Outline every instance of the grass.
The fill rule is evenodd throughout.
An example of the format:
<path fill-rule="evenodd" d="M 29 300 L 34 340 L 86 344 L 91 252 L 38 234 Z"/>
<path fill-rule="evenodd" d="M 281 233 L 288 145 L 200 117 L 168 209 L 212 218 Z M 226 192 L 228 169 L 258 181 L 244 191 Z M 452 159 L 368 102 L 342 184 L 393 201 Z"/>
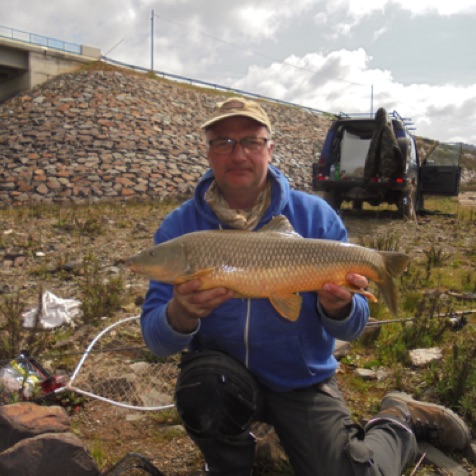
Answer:
<path fill-rule="evenodd" d="M 89 450 L 92 457 L 98 467 L 104 467 L 112 462 L 109 457 L 105 448 L 99 437 L 97 437 L 94 441 Z"/>
<path fill-rule="evenodd" d="M 458 329 L 450 327 L 448 316 L 454 312 L 475 307 L 474 301 L 461 300 L 452 295 L 476 294 L 476 243 L 473 237 L 476 221 L 476 210 L 459 207 L 453 199 L 430 199 L 426 201 L 426 208 L 444 213 L 423 219 L 433 223 L 431 236 L 423 234 L 424 224 L 417 228 L 410 222 L 405 229 L 391 226 L 382 234 L 375 233 L 361 234 L 360 244 L 380 250 L 403 251 L 412 254 L 411 264 L 397 283 L 400 294 L 399 317 L 408 321 L 382 325 L 377 339 L 369 342 L 360 339 L 354 343 L 352 353 L 340 363 L 345 375 L 339 381 L 353 413 L 357 419 L 366 418 L 377 411 L 378 403 L 385 392 L 394 388 L 414 393 L 419 397 L 445 404 L 463 416 L 476 434 L 476 412 L 474 408 L 476 381 L 476 358 L 475 316 L 468 315 L 468 324 Z M 21 325 L 21 316 L 26 309 L 38 304 L 41 289 L 67 287 L 70 297 L 82 300 L 84 316 L 78 325 L 100 326 L 103 316 L 118 317 L 133 300 L 143 295 L 136 283 L 110 255 L 124 256 L 150 245 L 153 233 L 163 217 L 176 207 L 177 201 L 168 202 L 82 205 L 78 206 L 46 205 L 0 210 L 0 251 L 7 255 L 21 254 L 26 257 L 26 280 L 37 284 L 15 290 L 8 294 L 0 294 L 0 359 L 12 359 L 25 347 L 32 355 L 53 356 L 68 370 L 74 365 L 72 357 L 62 356 L 55 344 L 71 341 L 75 329 L 66 327 L 46 333 L 38 329 L 26 330 Z M 438 346 L 443 349 L 444 360 L 415 371 L 409 361 L 408 350 L 416 348 Z M 390 377 L 381 381 L 365 381 L 352 372 L 357 367 L 389 371 Z M 106 446 L 98 440 L 91 444 L 93 457 L 101 467 L 112 462 Z M 179 424 L 179 418 L 174 410 L 149 415 L 159 425 Z M 278 474 L 291 474 L 284 461 L 270 470 L 263 461 L 257 467 L 257 475 Z M 378 320 L 394 320 L 383 303 L 371 303 L 371 315 Z M 160 431 L 155 434 L 156 444 L 164 440 L 178 438 L 174 431 Z M 113 233 L 121 233 L 121 241 L 109 239 Z M 385 209 L 377 212 L 384 218 L 389 212 Z M 119 273 L 107 271 L 112 267 L 119 268 Z M 71 406 L 74 397 L 65 401 Z M 106 255 L 103 247 L 109 243 Z"/>
<path fill-rule="evenodd" d="M 440 401 L 446 405 L 454 409 L 468 421 L 476 422 L 476 410 L 474 403 L 476 400 L 476 333 L 474 329 L 464 335 L 464 339 L 460 334 L 455 340 L 451 348 L 447 349 L 447 355 L 442 365 L 438 364 L 432 364 L 424 375 L 424 377 L 429 387 L 434 389 L 435 393 Z"/>
<path fill-rule="evenodd" d="M 102 275 L 99 261 L 93 256 L 87 256 L 84 261 L 84 278 L 80 285 L 80 290 L 82 306 L 83 318 L 86 323 L 94 322 L 99 317 L 114 315 L 119 309 L 123 300 L 123 295 L 125 291 L 123 279 L 121 275 L 106 278 Z"/>
<path fill-rule="evenodd" d="M 475 293 L 476 273 L 475 269 L 476 247 L 473 239 L 476 214 L 474 208 L 462 208 L 452 198 L 428 198 L 425 208 L 439 213 L 430 219 L 439 223 L 432 236 L 422 235 L 417 228 L 414 240 L 414 246 L 402 251 L 409 252 L 413 258 L 407 270 L 399 280 L 400 302 L 400 317 L 408 321 L 383 326 L 378 338 L 371 347 L 361 349 L 357 341 L 356 352 L 361 352 L 359 366 L 365 368 L 393 368 L 393 376 L 388 383 L 388 389 L 395 388 L 414 393 L 419 397 L 442 403 L 462 415 L 475 433 L 476 421 L 474 408 L 476 381 L 476 346 L 474 337 L 476 320 L 473 313 L 469 318 L 469 323 L 456 331 L 449 322 L 449 315 L 458 310 L 475 308 L 474 301 L 460 301 L 451 296 Z M 412 375 L 412 368 L 408 350 L 427 347 L 441 347 L 444 352 L 444 361 L 434 363 Z M 389 251 L 402 250 L 401 236 L 389 226 L 385 235 L 371 234 L 360 238 L 359 244 L 376 249 Z M 371 315 L 378 319 L 393 319 L 381 303 L 371 303 Z M 352 379 L 345 378 L 342 383 L 369 395 L 375 390 Z M 431 397 L 426 391 L 433 387 Z M 350 364 L 343 359 L 344 366 Z"/>

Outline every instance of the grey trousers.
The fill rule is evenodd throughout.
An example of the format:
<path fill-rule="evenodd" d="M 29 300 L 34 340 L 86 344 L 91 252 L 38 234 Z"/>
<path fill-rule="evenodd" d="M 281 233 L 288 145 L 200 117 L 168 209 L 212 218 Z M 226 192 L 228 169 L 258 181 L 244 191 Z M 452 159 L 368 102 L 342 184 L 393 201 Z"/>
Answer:
<path fill-rule="evenodd" d="M 379 475 L 392 476 L 400 476 L 407 464 L 411 463 L 416 457 L 417 445 L 414 434 L 402 424 L 388 420 L 375 421 L 368 432 L 354 422 L 337 386 L 336 382 L 333 378 L 318 385 L 292 392 L 278 393 L 265 390 L 265 407 L 269 413 L 269 421 L 273 424 L 296 475 L 301 476 L 333 475 L 344 476 L 350 475 L 369 476 Z"/>
<path fill-rule="evenodd" d="M 188 385 L 187 379 L 179 379 L 178 386 L 182 391 L 176 394 L 177 407 L 188 433 L 203 453 L 211 475 L 234 476 L 249 476 L 252 472 L 254 456 L 255 442 L 248 425 L 253 421 L 264 421 L 273 425 L 280 439 L 282 445 L 297 476 L 373 476 L 377 475 L 400 476 L 405 467 L 415 459 L 417 448 L 415 436 L 405 424 L 385 419 L 374 419 L 370 428 L 366 430 L 353 421 L 334 378 L 307 388 L 288 392 L 275 392 L 261 385 L 234 360 L 226 356 L 224 366 L 219 362 L 213 364 L 213 371 L 219 378 L 211 377 L 208 364 L 206 378 L 201 378 L 202 372 L 196 372 L 192 384 Z M 249 416 L 243 412 L 243 407 L 223 395 L 224 386 L 228 380 L 234 380 L 230 393 L 233 397 L 240 394 L 238 382 L 243 381 L 247 399 L 251 383 L 257 394 L 253 400 L 258 405 L 250 405 Z M 227 374 L 235 364 L 241 367 L 238 373 L 233 373 L 233 379 L 228 379 Z M 206 424 L 202 426 L 193 415 L 207 415 Z M 241 409 L 236 419 L 230 417 L 235 407 Z M 193 398 L 187 398 L 188 388 L 193 392 Z M 223 419 L 241 424 L 223 424 Z M 195 362 L 200 369 L 200 358 Z M 200 399 L 202 392 L 208 397 Z"/>

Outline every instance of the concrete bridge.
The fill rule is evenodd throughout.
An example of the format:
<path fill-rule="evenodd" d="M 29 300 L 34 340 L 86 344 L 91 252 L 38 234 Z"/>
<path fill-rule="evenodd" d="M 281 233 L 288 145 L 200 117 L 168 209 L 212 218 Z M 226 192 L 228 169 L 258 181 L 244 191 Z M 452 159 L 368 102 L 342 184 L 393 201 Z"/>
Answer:
<path fill-rule="evenodd" d="M 19 92 L 31 89 L 35 86 L 44 82 L 57 75 L 74 70 L 85 64 L 99 60 L 102 52 L 97 48 L 65 42 L 55 39 L 0 26 L 0 102 Z"/>

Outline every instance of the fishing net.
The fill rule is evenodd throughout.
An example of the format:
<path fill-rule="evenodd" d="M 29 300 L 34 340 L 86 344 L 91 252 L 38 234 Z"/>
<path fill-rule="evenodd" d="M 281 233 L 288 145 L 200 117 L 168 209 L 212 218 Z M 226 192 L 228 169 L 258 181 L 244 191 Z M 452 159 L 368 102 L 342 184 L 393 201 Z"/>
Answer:
<path fill-rule="evenodd" d="M 68 382 L 64 387 L 56 390 L 57 393 L 67 390 L 75 392 L 119 406 L 139 410 L 160 410 L 173 407 L 173 396 L 178 370 L 179 355 L 163 358 L 157 358 L 145 347 L 140 329 L 139 317 L 135 316 L 121 320 L 112 324 L 99 333 L 89 345 Z"/>

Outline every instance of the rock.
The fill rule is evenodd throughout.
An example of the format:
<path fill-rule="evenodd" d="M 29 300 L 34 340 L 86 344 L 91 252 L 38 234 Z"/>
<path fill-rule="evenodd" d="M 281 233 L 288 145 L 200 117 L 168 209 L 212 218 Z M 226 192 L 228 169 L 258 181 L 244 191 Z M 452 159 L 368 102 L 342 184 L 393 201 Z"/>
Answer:
<path fill-rule="evenodd" d="M 355 370 L 356 375 L 357 375 L 365 380 L 376 380 L 377 378 L 377 372 L 370 369 L 359 368 Z"/>
<path fill-rule="evenodd" d="M 21 205 L 33 202 L 88 202 L 137 199 L 151 200 L 190 195 L 199 179 L 208 167 L 203 138 L 199 126 L 216 102 L 226 98 L 221 94 L 184 88 L 173 82 L 156 81 L 145 74 L 141 77 L 137 73 L 92 70 L 66 73 L 34 88 L 31 95 L 15 96 L 0 104 L 0 155 L 3 159 L 0 174 L 0 206 Z M 273 123 L 279 145 L 275 161 L 297 189 L 311 191 L 310 175 L 314 142 L 323 140 L 331 118 L 308 110 L 267 101 L 264 105 Z M 33 98 L 48 98 L 44 103 Z"/>
<path fill-rule="evenodd" d="M 442 350 L 436 346 L 432 348 L 416 349 L 408 351 L 412 364 L 417 367 L 424 367 L 429 363 L 435 360 L 441 360 L 443 357 Z"/>
<path fill-rule="evenodd" d="M 473 440 L 470 446 L 467 450 L 467 456 L 468 460 L 472 462 L 474 464 L 476 464 L 476 440 Z"/>
<path fill-rule="evenodd" d="M 56 406 L 46 407 L 26 402 L 0 406 L 0 476 L 65 476 L 94 476 L 100 474 L 96 465 L 79 438 L 70 431 L 70 421 L 66 412 L 62 407 Z"/>
<path fill-rule="evenodd" d="M 69 430 L 69 417 L 63 408 L 58 406 L 45 407 L 26 402 L 0 406 L 0 452 L 24 439 L 44 433 L 62 433 Z"/>
<path fill-rule="evenodd" d="M 11 287 L 7 284 L 3 284 L 1 285 L 0 286 L 0 294 L 10 294 L 11 292 Z"/>
<path fill-rule="evenodd" d="M 66 476 L 96 476 L 100 473 L 92 458 L 86 451 L 80 439 L 72 433 L 68 432 L 59 434 L 47 433 L 24 439 L 0 454 L 0 475 L 5 476 Z"/>
<path fill-rule="evenodd" d="M 424 461 L 428 463 L 434 465 L 441 470 L 442 470 L 442 474 L 447 474 L 453 476 L 470 476 L 470 473 L 463 467 L 427 442 L 420 441 L 418 446 L 418 450 L 419 454 L 425 455 Z"/>
<path fill-rule="evenodd" d="M 79 272 L 83 267 L 85 263 L 81 260 L 74 260 L 65 263 L 62 265 L 62 269 L 68 272 L 75 273 Z"/>
<path fill-rule="evenodd" d="M 377 371 L 369 369 L 361 368 L 359 368 L 355 370 L 356 375 L 357 375 L 365 380 L 376 380 L 380 381 L 388 377 L 389 373 L 389 372 L 381 369 L 377 370 Z"/>
<path fill-rule="evenodd" d="M 351 346 L 350 342 L 338 340 L 336 340 L 334 352 L 333 354 L 336 359 L 339 360 L 349 354 L 350 350 L 351 350 Z"/>

